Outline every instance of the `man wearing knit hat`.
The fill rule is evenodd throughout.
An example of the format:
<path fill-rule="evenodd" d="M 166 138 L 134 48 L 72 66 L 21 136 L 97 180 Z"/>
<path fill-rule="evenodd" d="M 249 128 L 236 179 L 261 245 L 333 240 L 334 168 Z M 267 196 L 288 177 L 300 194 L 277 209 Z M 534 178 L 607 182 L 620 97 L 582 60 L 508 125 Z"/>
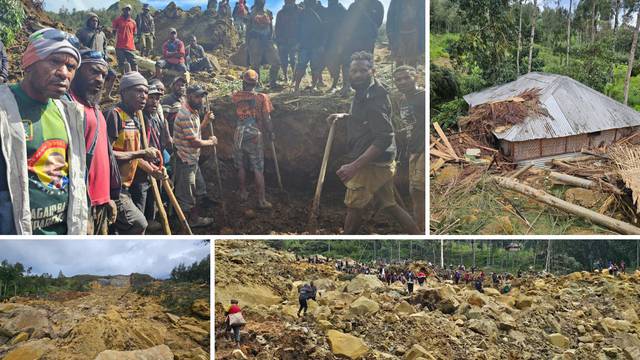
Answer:
<path fill-rule="evenodd" d="M 32 34 L 29 38 L 29 44 L 22 57 L 23 80 L 18 84 L 0 86 L 0 138 L 3 143 L 0 161 L 0 234 L 62 234 L 85 235 L 87 231 L 88 210 L 85 181 L 85 155 L 83 111 L 80 105 L 64 100 L 59 100 L 69 89 L 72 80 L 81 61 L 77 48 L 78 42 L 75 37 L 57 29 L 45 28 Z M 4 161 L 11 158 L 10 164 Z"/>
<path fill-rule="evenodd" d="M 71 84 L 70 97 L 84 107 L 85 128 L 86 164 L 88 174 L 87 179 L 88 194 L 91 208 L 88 235 L 107 234 L 108 224 L 115 222 L 116 212 L 116 205 L 111 196 L 111 189 L 120 184 L 112 184 L 111 173 L 111 154 L 105 119 L 99 108 L 99 104 L 105 80 L 108 76 L 108 66 L 101 53 L 93 50 L 85 50 L 80 52 L 82 63 Z"/>
<path fill-rule="evenodd" d="M 150 174 L 152 171 L 147 162 L 162 158 L 159 150 L 152 147 L 141 149 L 140 120 L 136 114 L 145 107 L 148 95 L 148 82 L 140 73 L 133 71 L 123 75 L 120 84 L 120 89 L 122 102 L 106 113 L 107 129 L 113 148 L 114 155 L 118 161 L 122 187 L 119 198 L 116 202 L 118 214 L 115 225 L 116 233 L 129 235 L 144 234 L 148 224 L 141 210 L 136 207 L 132 199 L 130 191 L 138 167 Z"/>
<path fill-rule="evenodd" d="M 107 38 L 101 28 L 98 15 L 89 11 L 85 25 L 85 26 L 77 31 L 76 35 L 83 46 L 95 51 L 101 52 L 103 54 L 104 60 L 108 62 L 107 52 Z M 113 101 L 115 100 L 112 96 L 112 92 L 116 77 L 116 72 L 109 67 L 106 79 L 105 80 L 105 92 L 108 98 Z"/>
<path fill-rule="evenodd" d="M 134 51 L 136 50 L 134 39 L 137 33 L 137 26 L 135 21 L 131 17 L 131 5 L 125 5 L 122 10 L 122 15 L 113 20 L 112 24 L 113 30 L 116 34 L 116 55 L 121 72 L 124 74 L 125 70 L 125 63 L 129 63 L 132 70 L 137 71 L 138 69 Z"/>
<path fill-rule="evenodd" d="M 243 90 L 232 94 L 232 101 L 236 108 L 236 128 L 234 136 L 233 155 L 235 165 L 238 171 L 240 199 L 245 202 L 249 195 L 246 189 L 246 182 L 245 159 L 247 159 L 255 178 L 258 208 L 271 208 L 272 206 L 266 199 L 266 194 L 264 176 L 264 145 L 263 134 L 267 135 L 267 141 L 273 141 L 274 138 L 270 115 L 273 107 L 267 94 L 255 92 L 258 81 L 258 74 L 253 70 L 248 70 L 243 75 Z"/>

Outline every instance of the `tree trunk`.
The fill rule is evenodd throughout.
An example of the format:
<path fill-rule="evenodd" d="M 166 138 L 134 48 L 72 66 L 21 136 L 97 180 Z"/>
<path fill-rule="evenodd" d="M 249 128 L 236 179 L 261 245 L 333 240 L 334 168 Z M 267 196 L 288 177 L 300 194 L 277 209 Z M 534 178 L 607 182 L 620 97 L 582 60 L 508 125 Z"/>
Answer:
<path fill-rule="evenodd" d="M 528 73 L 531 72 L 532 66 L 533 49 L 535 33 L 536 24 L 538 8 L 537 7 L 537 0 L 534 0 L 534 7 L 532 16 L 532 20 L 531 33 L 529 50 L 528 65 Z"/>
<path fill-rule="evenodd" d="M 591 42 L 593 43 L 595 42 L 596 28 L 596 0 L 592 0 L 592 8 L 591 13 L 592 17 L 591 30 Z"/>
<path fill-rule="evenodd" d="M 551 239 L 549 239 L 547 245 L 547 249 L 545 267 L 545 272 L 550 272 L 551 254 Z"/>
<path fill-rule="evenodd" d="M 572 4 L 572 0 L 570 0 L 569 5 L 568 23 L 567 32 L 567 37 L 566 58 L 566 65 L 568 68 L 569 64 L 569 54 L 570 50 L 571 30 L 571 22 Z"/>
<path fill-rule="evenodd" d="M 618 27 L 618 19 L 620 7 L 620 0 L 612 0 L 614 4 L 614 16 L 613 31 L 615 35 L 615 33 Z"/>
<path fill-rule="evenodd" d="M 628 67 L 625 79 L 624 88 L 624 104 L 627 105 L 628 101 L 629 85 L 634 61 L 638 38 L 638 33 L 640 29 L 640 14 L 637 16 L 635 28 L 633 35 L 632 41 L 632 45 L 629 53 L 628 62 Z"/>
<path fill-rule="evenodd" d="M 517 66 L 516 73 L 518 77 L 520 74 L 520 60 L 522 41 L 522 0 L 519 0 L 519 17 L 518 36 L 517 51 L 516 64 Z"/>

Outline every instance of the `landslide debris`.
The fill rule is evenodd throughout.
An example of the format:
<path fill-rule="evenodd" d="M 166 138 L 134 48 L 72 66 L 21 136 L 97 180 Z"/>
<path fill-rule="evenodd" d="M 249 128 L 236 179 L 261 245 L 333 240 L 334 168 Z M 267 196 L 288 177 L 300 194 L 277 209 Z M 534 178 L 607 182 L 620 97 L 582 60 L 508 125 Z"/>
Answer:
<path fill-rule="evenodd" d="M 438 281 L 429 276 L 425 287 L 417 287 L 412 297 L 401 283 L 385 285 L 372 275 L 347 275 L 335 271 L 331 264 L 314 265 L 297 261 L 294 254 L 275 250 L 258 241 L 222 241 L 216 243 L 216 359 L 240 358 L 263 359 L 485 359 L 640 359 L 640 302 L 640 272 L 613 277 L 606 272 L 600 273 L 578 272 L 563 276 L 528 277 L 513 279 L 510 293 L 504 294 L 488 286 L 482 294 L 471 287 Z M 238 299 L 248 324 L 242 329 L 243 342 L 239 351 L 223 332 L 224 310 L 232 297 Z M 313 280 L 320 291 L 316 302 L 309 300 L 309 312 L 306 317 L 298 318 L 297 286 Z"/>
<path fill-rule="evenodd" d="M 209 360 L 210 329 L 208 297 L 193 301 L 192 311 L 179 315 L 169 312 L 158 296 L 138 294 L 131 286 L 128 275 L 108 279 L 101 279 L 91 282 L 89 291 L 56 293 L 46 298 L 31 298 L 19 297 L 13 298 L 7 303 L 0 304 L 0 358 L 19 360 L 111 360 L 166 359 Z M 148 287 L 167 286 L 164 282 L 156 281 L 143 285 Z M 130 279 L 145 279 L 148 275 L 137 274 Z"/>

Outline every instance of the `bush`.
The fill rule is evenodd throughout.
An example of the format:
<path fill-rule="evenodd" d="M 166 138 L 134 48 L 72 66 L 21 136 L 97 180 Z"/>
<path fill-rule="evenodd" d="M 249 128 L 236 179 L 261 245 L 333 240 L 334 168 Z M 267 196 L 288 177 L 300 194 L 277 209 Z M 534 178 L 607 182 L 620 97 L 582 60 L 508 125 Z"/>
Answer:
<path fill-rule="evenodd" d="M 22 4 L 17 0 L 0 0 L 0 40 L 7 46 L 12 44 L 21 28 L 26 16 Z"/>

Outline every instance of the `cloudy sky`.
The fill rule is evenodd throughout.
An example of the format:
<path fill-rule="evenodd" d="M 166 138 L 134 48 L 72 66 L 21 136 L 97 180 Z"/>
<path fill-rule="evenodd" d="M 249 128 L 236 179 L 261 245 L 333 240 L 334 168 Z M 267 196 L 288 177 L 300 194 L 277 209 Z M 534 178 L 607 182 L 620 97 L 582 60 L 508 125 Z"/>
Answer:
<path fill-rule="evenodd" d="M 5 259 L 12 263 L 19 261 L 27 267 L 31 266 L 35 274 L 48 273 L 56 276 L 61 269 L 66 276 L 81 274 L 104 275 L 129 274 L 133 272 L 149 274 L 157 278 L 167 278 L 174 267 L 180 263 L 190 264 L 203 258 L 210 253 L 208 245 L 203 246 L 199 240 L 66 240 L 39 240 L 35 241 L 25 240 L 2 240 L 0 244 L 0 261 Z"/>
<path fill-rule="evenodd" d="M 68 9 L 86 10 L 92 8 L 98 9 L 102 8 L 106 8 L 115 3 L 115 1 L 93 0 L 44 0 L 44 6 L 46 10 L 57 11 L 63 6 Z M 175 0 L 176 4 L 183 9 L 188 9 L 194 6 L 198 5 L 205 9 L 208 2 L 207 0 Z M 267 7 L 275 13 L 284 4 L 284 0 L 266 0 Z M 171 1 L 167 0 L 147 0 L 147 2 L 156 8 L 163 8 Z M 385 13 L 391 0 L 381 0 L 381 1 L 385 7 Z M 346 7 L 354 1 L 352 0 L 340 0 Z M 229 0 L 232 7 L 237 0 Z M 253 0 L 246 0 L 249 5 L 253 5 Z M 321 0 L 324 5 L 327 6 L 327 0 Z"/>

